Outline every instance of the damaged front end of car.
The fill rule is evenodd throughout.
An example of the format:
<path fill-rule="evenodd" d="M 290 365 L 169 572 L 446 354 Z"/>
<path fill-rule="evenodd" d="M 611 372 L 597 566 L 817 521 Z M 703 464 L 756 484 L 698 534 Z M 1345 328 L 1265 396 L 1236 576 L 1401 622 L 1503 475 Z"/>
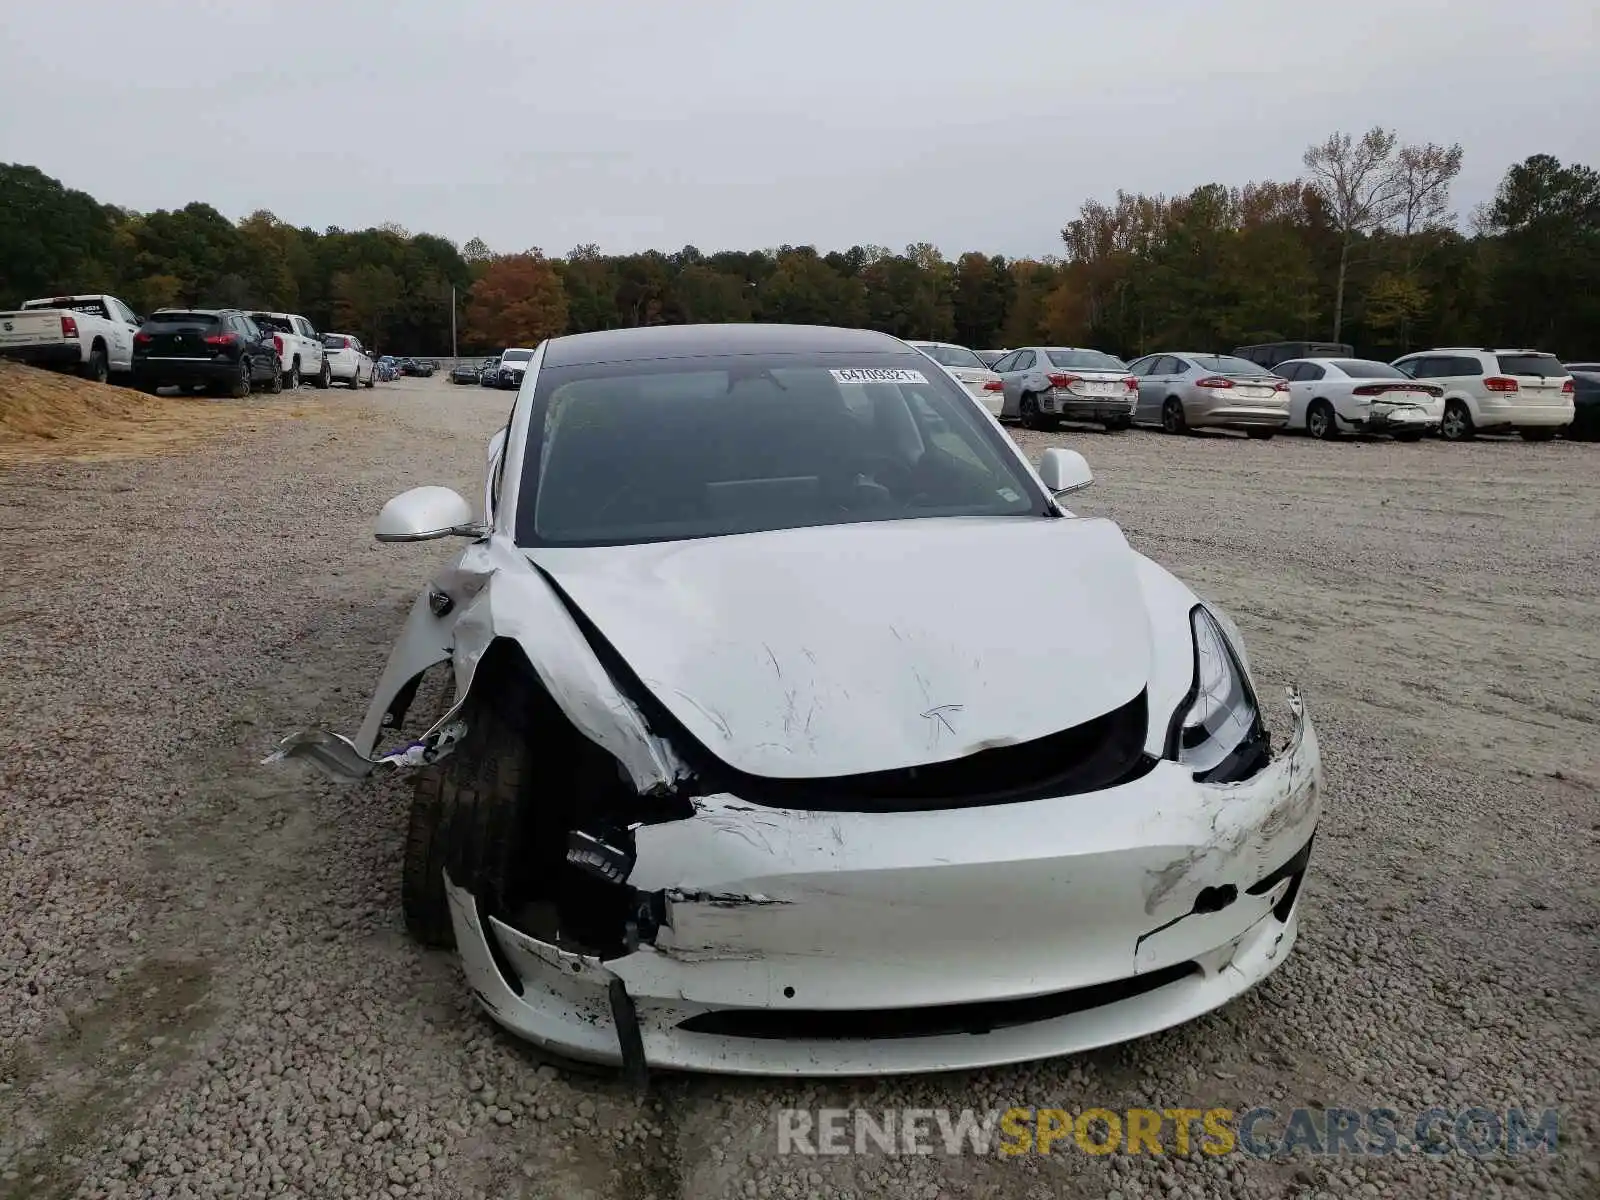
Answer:
<path fill-rule="evenodd" d="M 507 1029 L 568 1057 L 621 1066 L 640 1079 L 647 1067 L 767 1074 L 901 1073 L 1019 1061 L 1112 1044 L 1194 1018 L 1252 986 L 1282 962 L 1296 938 L 1300 889 L 1322 803 L 1317 736 L 1297 695 L 1288 697 L 1292 728 L 1273 753 L 1231 622 L 1201 604 L 1189 611 L 1194 682 L 1176 712 L 1158 709 L 1149 690 L 1065 731 L 905 769 L 821 778 L 777 779 L 733 770 L 659 700 L 660 680 L 642 680 L 555 580 L 495 538 L 469 548 L 442 583 L 449 607 L 418 598 L 356 738 L 310 732 L 286 739 L 273 758 L 305 761 L 347 779 L 385 769 L 451 770 L 483 747 L 472 740 L 479 713 L 508 708 L 523 751 L 496 867 L 467 855 L 445 860 L 442 893 L 468 981 L 487 1013 Z M 454 702 L 419 738 L 375 754 L 377 738 L 404 716 L 423 671 L 448 661 L 455 672 Z"/>

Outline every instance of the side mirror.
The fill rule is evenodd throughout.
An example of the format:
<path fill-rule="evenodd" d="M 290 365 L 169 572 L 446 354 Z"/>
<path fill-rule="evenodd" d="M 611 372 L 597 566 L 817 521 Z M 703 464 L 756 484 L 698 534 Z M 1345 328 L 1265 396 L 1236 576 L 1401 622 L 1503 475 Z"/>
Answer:
<path fill-rule="evenodd" d="M 472 511 L 467 501 L 453 490 L 440 486 L 424 486 L 409 490 L 391 499 L 380 512 L 375 525 L 375 539 L 381 542 L 417 542 L 452 536 L 482 537 L 488 531 L 473 520 Z"/>
<path fill-rule="evenodd" d="M 1040 476 L 1046 488 L 1056 497 L 1087 488 L 1093 481 L 1093 475 L 1085 458 L 1078 452 L 1062 448 L 1050 448 L 1044 451 L 1039 469 Z"/>

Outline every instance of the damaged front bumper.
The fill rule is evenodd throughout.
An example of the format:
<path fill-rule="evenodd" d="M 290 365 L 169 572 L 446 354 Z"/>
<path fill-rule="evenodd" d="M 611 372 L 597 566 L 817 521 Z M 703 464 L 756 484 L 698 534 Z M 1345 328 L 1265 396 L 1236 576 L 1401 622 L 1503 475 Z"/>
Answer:
<path fill-rule="evenodd" d="M 1321 769 L 1315 730 L 1291 692 L 1294 730 L 1280 753 L 1256 775 L 1240 784 L 1206 785 L 1171 761 L 1124 785 L 1091 794 L 978 808 L 899 813 L 814 812 L 761 807 L 724 794 L 697 799 L 693 817 L 638 827 L 629 886 L 660 897 L 665 918 L 652 939 L 612 959 L 574 953 L 489 916 L 471 893 L 446 880 L 454 927 L 468 979 L 488 1013 L 505 1028 L 567 1056 L 617 1065 L 760 1074 L 900 1073 L 980 1066 L 1082 1051 L 1152 1033 L 1212 1010 L 1257 983 L 1282 962 L 1296 938 L 1299 890 L 1321 808 Z"/>

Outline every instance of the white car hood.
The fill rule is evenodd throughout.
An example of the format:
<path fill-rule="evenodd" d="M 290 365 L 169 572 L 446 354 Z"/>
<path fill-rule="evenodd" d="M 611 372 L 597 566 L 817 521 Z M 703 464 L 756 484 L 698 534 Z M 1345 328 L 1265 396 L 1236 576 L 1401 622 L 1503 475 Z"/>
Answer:
<path fill-rule="evenodd" d="M 1150 629 L 1133 553 L 1116 524 L 1095 518 L 944 518 L 830 526 L 622 547 L 533 549 L 526 551 L 613 645 L 659 702 L 719 759 L 746 773 L 787 779 L 841 776 L 938 762 L 1064 730 L 1118 708 L 1145 689 L 1151 667 Z"/>

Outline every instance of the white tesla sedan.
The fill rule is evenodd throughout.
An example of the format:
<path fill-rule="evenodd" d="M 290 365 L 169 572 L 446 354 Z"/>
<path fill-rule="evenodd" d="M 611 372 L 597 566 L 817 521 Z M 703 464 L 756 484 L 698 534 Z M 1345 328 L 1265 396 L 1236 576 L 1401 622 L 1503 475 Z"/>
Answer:
<path fill-rule="evenodd" d="M 1072 515 L 1057 498 L 1091 482 L 1081 455 L 1051 448 L 1037 472 L 974 397 L 902 341 L 866 331 L 780 325 L 647 327 L 550 339 L 533 355 L 507 427 L 491 441 L 481 519 L 452 491 L 428 486 L 395 497 L 377 518 L 380 541 L 460 537 L 468 542 L 417 600 L 354 739 L 314 730 L 287 737 L 273 758 L 305 759 L 346 778 L 392 768 L 416 773 L 401 892 L 409 930 L 425 943 L 459 950 L 471 988 L 494 1021 L 559 1053 L 643 1072 L 652 1067 L 755 1073 L 842 1074 L 939 1070 L 1060 1055 L 1147 1034 L 1212 1010 L 1264 978 L 1289 954 L 1322 799 L 1317 737 L 1293 692 L 1278 737 L 1271 737 L 1237 629 L 1220 611 L 1128 545 L 1115 523 Z M 440 716 L 386 749 L 377 740 L 402 722 L 423 674 L 437 664 L 453 681 Z M 1053 620 L 996 619 L 1016 603 Z"/>

